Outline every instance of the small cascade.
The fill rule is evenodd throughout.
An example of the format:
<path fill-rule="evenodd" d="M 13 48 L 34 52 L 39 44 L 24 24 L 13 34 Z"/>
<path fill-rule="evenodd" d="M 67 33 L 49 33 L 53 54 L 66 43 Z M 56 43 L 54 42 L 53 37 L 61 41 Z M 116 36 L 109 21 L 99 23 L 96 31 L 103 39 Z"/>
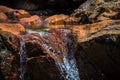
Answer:
<path fill-rule="evenodd" d="M 25 80 L 25 75 L 24 77 L 25 72 L 26 62 L 26 56 L 24 48 L 25 44 L 26 43 L 22 40 L 20 40 L 20 67 L 19 72 L 20 70 L 20 75 L 19 76 L 20 80 Z"/>
<path fill-rule="evenodd" d="M 52 41 L 48 42 L 47 39 L 44 38 L 44 36 L 48 35 L 48 37 L 50 36 L 49 33 L 43 32 L 42 33 L 40 32 L 32 31 L 30 30 L 27 32 L 31 33 L 35 33 L 39 34 L 42 38 L 43 39 L 43 43 L 41 44 L 42 43 L 38 43 L 42 45 L 41 46 L 46 50 L 44 51 L 48 51 L 47 52 L 55 61 L 56 65 L 60 71 L 61 75 L 63 76 L 65 80 L 80 80 L 79 73 L 77 68 L 76 61 L 74 57 L 74 54 L 71 48 L 72 44 L 72 42 L 71 38 L 67 37 L 67 34 L 64 34 L 64 32 L 61 32 L 65 35 L 60 35 L 63 39 L 63 37 L 66 39 L 62 40 L 64 45 L 62 46 L 65 46 L 66 50 L 65 48 L 66 51 L 65 52 L 63 51 L 59 51 L 61 52 L 54 50 L 54 49 L 53 47 L 48 45 L 48 43 L 55 43 L 52 45 L 57 46 L 56 44 L 60 45 L 59 44 L 59 42 L 50 42 Z M 62 61 L 60 60 L 61 58 L 62 56 Z M 59 45 L 58 48 L 60 49 Z M 57 37 L 59 36 L 54 36 Z"/>
<path fill-rule="evenodd" d="M 70 48 L 71 40 L 68 38 L 66 38 L 66 43 L 67 55 L 66 53 L 64 54 L 63 55 L 63 62 L 60 62 L 56 61 L 56 64 L 58 68 L 61 72 L 61 74 L 64 78 L 66 80 L 80 80 L 80 79 L 77 67 L 75 57 L 74 59 L 74 55 L 71 49 Z"/>

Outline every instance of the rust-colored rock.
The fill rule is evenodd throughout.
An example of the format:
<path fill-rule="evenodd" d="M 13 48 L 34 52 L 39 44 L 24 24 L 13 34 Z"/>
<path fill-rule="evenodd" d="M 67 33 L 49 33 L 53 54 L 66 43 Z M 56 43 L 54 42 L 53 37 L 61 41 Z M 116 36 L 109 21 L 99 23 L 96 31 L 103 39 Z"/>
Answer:
<path fill-rule="evenodd" d="M 21 18 L 30 17 L 31 16 L 28 12 L 24 10 L 14 9 L 4 6 L 0 6 L 0 11 L 7 14 L 8 18 L 15 17 L 19 19 Z"/>
<path fill-rule="evenodd" d="M 11 32 L 12 34 L 17 35 L 23 32 L 25 32 L 25 28 L 20 24 L 15 24 L 17 23 L 12 24 L 2 23 L 0 25 L 0 29 L 3 31 Z"/>
<path fill-rule="evenodd" d="M 14 12 L 13 12 L 16 17 L 20 19 L 22 18 L 26 18 L 31 16 L 27 11 L 23 10 L 21 10 L 15 9 Z"/>
<path fill-rule="evenodd" d="M 64 20 L 70 16 L 62 14 L 56 14 L 58 15 L 54 15 L 47 18 L 44 20 L 50 24 L 53 24 L 60 25 L 64 24 Z"/>
<path fill-rule="evenodd" d="M 119 34 L 119 31 L 118 30 L 114 31 L 112 31 L 112 29 L 116 28 L 114 29 L 119 29 L 120 25 L 119 27 L 120 20 L 106 20 L 104 21 L 103 21 L 91 24 L 80 25 L 78 26 L 74 26 L 72 30 L 73 34 L 77 36 L 78 40 L 78 42 L 80 42 L 90 39 L 89 35 L 90 36 L 92 37 L 90 38 L 96 37 L 91 34 L 93 34 L 97 33 L 99 36 L 105 34 L 109 33 L 114 34 Z M 99 32 L 99 31 L 104 31 L 100 33 Z M 105 32 L 104 29 L 107 29 Z"/>
<path fill-rule="evenodd" d="M 33 28 L 37 28 L 42 26 L 43 22 L 39 16 L 35 15 L 32 16 L 28 18 L 24 18 L 20 19 L 20 23 L 26 27 Z"/>

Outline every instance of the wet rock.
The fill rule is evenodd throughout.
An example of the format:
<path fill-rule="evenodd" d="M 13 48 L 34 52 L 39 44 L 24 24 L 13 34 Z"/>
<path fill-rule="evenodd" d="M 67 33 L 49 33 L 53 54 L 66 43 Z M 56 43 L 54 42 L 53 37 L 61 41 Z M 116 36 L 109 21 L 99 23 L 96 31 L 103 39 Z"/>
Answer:
<path fill-rule="evenodd" d="M 55 63 L 51 58 L 41 57 L 36 57 L 32 59 L 27 62 L 27 66 L 26 70 L 27 68 L 26 75 L 28 75 L 30 79 L 35 80 L 41 80 L 39 79 L 44 80 L 48 80 L 46 79 L 53 80 L 57 80 L 58 79 L 63 80 L 63 78 L 60 74 L 58 69 L 55 64 Z"/>
<path fill-rule="evenodd" d="M 84 23 L 91 23 L 104 20 L 113 19 L 118 19 L 120 18 L 119 14 L 120 16 L 120 1 L 118 0 L 111 0 L 113 1 L 109 0 L 87 0 L 86 2 L 79 6 L 79 8 L 74 11 L 71 15 L 71 16 L 79 18 L 79 23 L 83 24 Z"/>
<path fill-rule="evenodd" d="M 15 24 L 17 23 L 12 24 L 2 23 L 0 25 L 0 29 L 3 31 L 11 32 L 12 34 L 17 35 L 21 33 L 25 32 L 25 28 L 20 24 Z"/>
<path fill-rule="evenodd" d="M 97 73 L 98 74 L 100 70 L 100 72 L 101 76 L 106 76 L 106 78 L 110 80 L 119 79 L 120 66 L 119 62 L 120 64 L 119 56 L 120 58 L 119 52 L 120 54 L 119 46 L 120 48 L 120 26 L 120 21 L 118 20 L 106 20 L 108 21 L 97 22 L 99 23 L 87 24 L 73 27 L 73 34 L 77 37 L 78 45 L 78 53 L 76 54 L 77 60 L 78 65 L 80 66 L 82 62 L 81 63 L 80 59 L 83 59 L 84 65 L 89 65 L 89 64 L 95 68 L 97 70 L 99 70 Z M 83 73 L 80 74 L 83 75 L 84 72 L 86 72 L 87 71 L 83 71 Z M 83 69 L 79 69 L 80 71 L 81 72 L 82 70 Z M 87 69 L 91 70 L 93 69 L 89 69 L 89 67 Z M 86 75 L 88 74 L 86 73 L 85 73 Z M 90 71 L 93 72 L 95 71 Z M 83 70 L 85 70 L 84 68 Z M 98 78 L 94 78 L 96 79 Z M 81 57 L 78 57 L 79 56 Z M 99 77 L 98 79 L 99 80 Z"/>
<path fill-rule="evenodd" d="M 28 18 L 22 18 L 20 19 L 20 23 L 26 27 L 33 28 L 39 28 L 43 26 L 47 26 L 47 22 L 46 24 L 39 16 L 35 15 L 32 16 Z"/>

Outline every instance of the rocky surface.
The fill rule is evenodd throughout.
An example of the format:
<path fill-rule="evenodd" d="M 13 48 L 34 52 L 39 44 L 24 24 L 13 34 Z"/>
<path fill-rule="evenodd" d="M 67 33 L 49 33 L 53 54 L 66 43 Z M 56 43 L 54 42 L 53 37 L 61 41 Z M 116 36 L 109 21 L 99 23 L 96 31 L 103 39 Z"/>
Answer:
<path fill-rule="evenodd" d="M 76 59 L 79 72 L 81 80 L 111 80 L 120 79 L 119 77 L 120 69 L 120 54 L 119 56 L 120 50 L 119 51 L 120 43 L 120 29 L 119 4 L 119 0 L 89 0 L 83 4 L 77 9 L 75 10 L 71 16 L 65 15 L 64 14 L 56 15 L 50 17 L 44 20 L 50 24 L 54 24 L 56 25 L 76 23 L 80 23 L 83 25 L 72 26 L 71 28 L 67 29 L 51 29 L 44 35 L 35 34 L 31 34 L 26 32 L 25 27 L 29 26 L 31 28 L 33 27 L 38 28 L 42 25 L 44 24 L 41 20 L 39 16 L 35 15 L 32 16 L 27 12 L 23 10 L 18 10 L 9 8 L 4 6 L 0 6 L 0 12 L 1 10 L 0 19 L 3 20 L 0 24 L 0 76 L 0 80 L 19 80 L 22 73 L 25 80 L 48 80 L 46 79 L 53 80 L 63 80 L 63 76 L 61 75 L 59 70 L 55 64 L 55 61 L 59 62 L 63 62 L 63 57 L 66 53 L 67 55 L 66 45 L 69 46 L 70 52 L 71 50 L 74 54 Z M 69 38 L 67 43 L 66 38 Z M 71 44 L 67 44 L 71 41 L 72 41 Z M 23 62 L 20 62 L 22 58 Z M 72 30 L 72 35 L 71 33 Z"/>
<path fill-rule="evenodd" d="M 39 16 L 35 15 L 32 16 L 27 18 L 22 18 L 20 19 L 20 23 L 26 27 L 31 28 L 39 28 L 45 26 L 43 27 L 48 27 L 46 22 L 42 20 Z"/>
<path fill-rule="evenodd" d="M 79 49 L 76 57 L 79 59 L 77 59 L 78 61 L 78 65 L 80 65 L 79 60 L 80 62 L 78 55 L 84 56 L 82 57 L 86 59 L 87 59 L 88 62 L 85 64 L 89 64 L 89 62 L 97 67 L 104 73 L 100 75 L 104 75 L 110 80 L 119 79 L 120 65 L 120 59 L 119 61 L 120 53 L 119 55 L 120 51 L 119 49 L 120 43 L 119 45 L 120 41 L 120 38 L 119 40 L 120 34 L 120 21 L 118 20 L 106 20 L 108 21 L 97 22 L 99 23 L 88 24 L 77 26 L 76 25 L 73 29 L 73 34 L 76 35 L 78 43 L 78 49 Z"/>
<path fill-rule="evenodd" d="M 64 25 L 68 24 L 69 25 L 78 24 L 79 19 L 74 17 L 72 17 L 68 15 L 60 14 L 56 14 L 58 15 L 54 15 L 47 18 L 44 20 L 50 24 L 55 25 Z"/>
<path fill-rule="evenodd" d="M 86 2 L 79 6 L 79 8 L 74 11 L 71 15 L 72 16 L 78 18 L 79 18 L 79 23 L 83 24 L 84 23 L 89 23 L 93 22 L 91 23 L 104 20 L 113 19 L 118 19 L 120 18 L 119 14 L 120 16 L 120 1 L 118 0 L 87 0 Z"/>

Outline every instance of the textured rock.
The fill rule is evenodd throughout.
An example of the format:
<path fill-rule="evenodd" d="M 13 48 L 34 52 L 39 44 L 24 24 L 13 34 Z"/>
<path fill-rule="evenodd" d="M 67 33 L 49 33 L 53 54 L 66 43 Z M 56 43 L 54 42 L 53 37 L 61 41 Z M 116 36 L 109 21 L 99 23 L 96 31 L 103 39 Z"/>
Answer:
<path fill-rule="evenodd" d="M 26 27 L 33 28 L 37 28 L 45 25 L 44 24 L 44 23 L 40 17 L 36 15 L 34 15 L 28 18 L 22 18 L 20 19 L 20 23 Z"/>
<path fill-rule="evenodd" d="M 19 39 L 13 34 L 9 32 L 1 30 L 0 32 L 0 36 L 2 45 L 4 45 L 9 51 L 16 52 L 19 45 Z"/>
<path fill-rule="evenodd" d="M 47 18 L 44 20 L 50 24 L 54 24 L 59 25 L 64 24 L 64 20 L 69 17 L 68 15 L 60 14 L 56 15 L 54 15 Z"/>
<path fill-rule="evenodd" d="M 119 30 L 120 20 L 106 20 L 104 21 L 103 21 L 91 24 L 80 25 L 78 26 L 74 26 L 72 30 L 73 34 L 77 36 L 78 40 L 77 38 L 78 42 L 80 42 L 86 41 L 93 38 L 97 36 L 100 36 L 106 34 L 119 34 L 120 33 Z"/>
<path fill-rule="evenodd" d="M 120 45 L 120 21 L 118 20 L 106 20 L 108 21 L 97 22 L 99 23 L 87 24 L 74 27 L 73 28 L 73 33 L 77 38 L 78 44 L 78 48 L 77 52 L 79 52 L 76 55 L 78 63 L 79 67 L 81 63 L 81 62 L 80 57 L 79 59 L 78 55 L 81 56 L 81 59 L 83 59 L 83 63 L 86 59 L 86 64 L 90 64 L 96 68 L 96 69 L 102 71 L 101 76 L 106 76 L 107 79 L 112 80 L 116 79 L 120 79 L 119 76 L 120 70 L 119 66 L 120 68 L 120 53 L 119 55 L 120 51 L 119 49 Z M 80 71 L 82 71 L 81 68 Z M 93 70 L 91 69 L 90 69 L 88 70 Z M 84 72 L 86 72 L 85 70 Z M 97 79 L 99 80 L 99 78 Z"/>
<path fill-rule="evenodd" d="M 20 24 L 15 24 L 17 23 L 12 24 L 2 23 L 0 25 L 0 29 L 3 31 L 11 32 L 13 34 L 17 35 L 23 32 L 25 32 L 25 28 Z"/>
<path fill-rule="evenodd" d="M 79 8 L 74 11 L 71 15 L 71 16 L 79 18 L 79 23 L 83 24 L 84 23 L 95 22 L 104 20 L 113 19 L 120 19 L 120 15 L 119 17 L 120 13 L 120 1 L 118 0 L 111 0 L 113 1 L 109 0 L 87 0 L 86 2 L 79 6 Z"/>

